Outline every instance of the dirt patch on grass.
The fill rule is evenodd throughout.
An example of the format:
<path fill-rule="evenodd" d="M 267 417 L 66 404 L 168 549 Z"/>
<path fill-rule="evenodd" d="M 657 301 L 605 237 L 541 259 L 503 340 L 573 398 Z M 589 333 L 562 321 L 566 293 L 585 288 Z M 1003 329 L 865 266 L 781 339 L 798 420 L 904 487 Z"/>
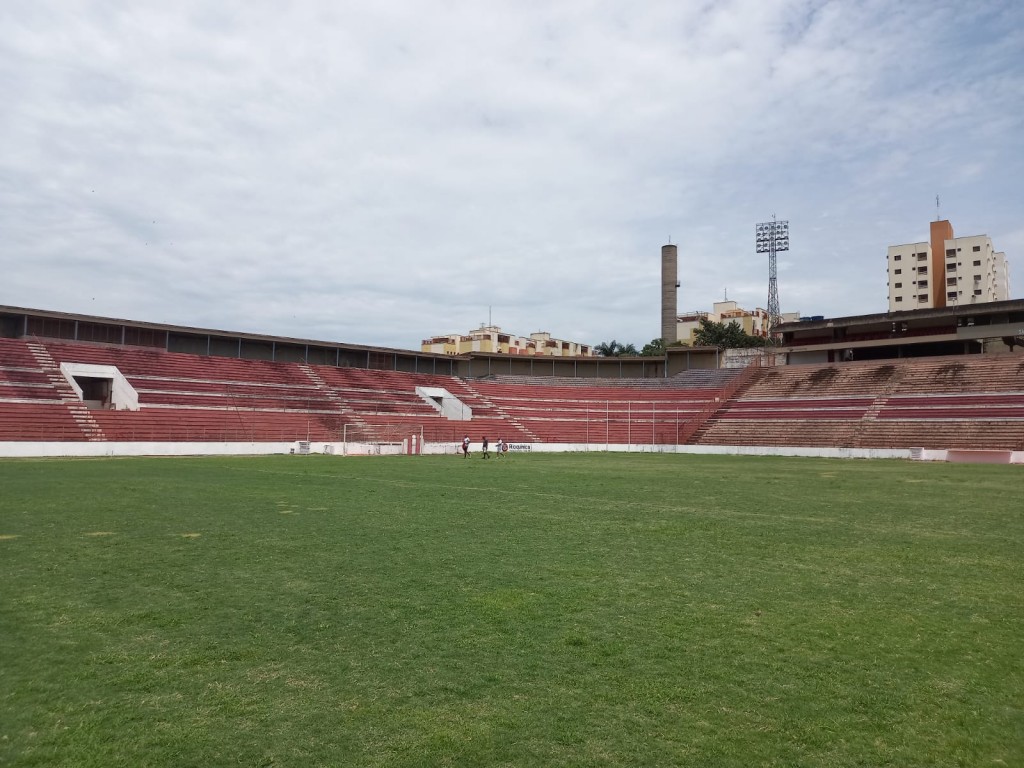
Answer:
<path fill-rule="evenodd" d="M 95 537 L 110 536 L 115 535 L 115 532 L 107 531 L 93 531 L 91 532 L 87 532 L 83 535 L 90 537 Z"/>
<path fill-rule="evenodd" d="M 4 541 L 11 540 L 18 538 L 18 535 L 8 534 L 0 534 L 0 541 Z"/>

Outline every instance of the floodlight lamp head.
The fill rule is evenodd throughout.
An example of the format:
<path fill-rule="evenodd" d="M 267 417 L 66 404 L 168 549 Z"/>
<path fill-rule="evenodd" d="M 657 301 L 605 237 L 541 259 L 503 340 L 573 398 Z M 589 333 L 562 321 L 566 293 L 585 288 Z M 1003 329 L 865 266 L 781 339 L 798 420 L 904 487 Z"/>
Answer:
<path fill-rule="evenodd" d="M 789 251 L 789 229 L 788 220 L 785 221 L 777 222 L 775 228 L 775 235 L 776 251 Z"/>
<path fill-rule="evenodd" d="M 764 222 L 756 224 L 756 253 L 762 253 L 769 252 L 772 239 L 773 239 L 773 222 Z"/>
<path fill-rule="evenodd" d="M 788 221 L 773 221 L 756 224 L 756 253 L 770 253 L 774 251 L 785 251 L 789 249 L 789 234 Z"/>

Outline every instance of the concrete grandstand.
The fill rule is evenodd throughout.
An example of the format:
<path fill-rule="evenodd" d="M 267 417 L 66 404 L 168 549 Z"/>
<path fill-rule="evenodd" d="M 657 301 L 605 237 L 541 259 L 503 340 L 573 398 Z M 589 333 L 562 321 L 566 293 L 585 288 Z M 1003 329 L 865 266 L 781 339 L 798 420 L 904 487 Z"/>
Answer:
<path fill-rule="evenodd" d="M 1023 334 L 1024 302 L 999 302 L 967 308 L 784 325 L 784 346 L 742 368 L 726 368 L 719 349 L 679 348 L 657 358 L 532 358 L 476 354 L 454 356 L 148 323 L 0 306 L 0 452 L 4 455 L 83 455 L 319 452 L 332 453 L 453 453 L 462 436 L 502 438 L 516 450 L 613 450 L 945 458 L 1024 462 L 1024 356 L 1016 342 Z M 787 360 L 800 365 L 763 365 Z"/>

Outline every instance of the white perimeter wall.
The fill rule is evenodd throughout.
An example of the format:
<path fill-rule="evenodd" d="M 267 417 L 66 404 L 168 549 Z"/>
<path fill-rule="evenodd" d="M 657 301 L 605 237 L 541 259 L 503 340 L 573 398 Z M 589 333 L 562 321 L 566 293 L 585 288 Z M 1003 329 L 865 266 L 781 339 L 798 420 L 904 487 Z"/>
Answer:
<path fill-rule="evenodd" d="M 661 453 L 715 455 L 757 455 L 825 457 L 834 458 L 892 458 L 911 459 L 911 449 L 872 449 L 801 447 L 731 446 L 677 445 L 593 444 L 526 444 L 518 443 L 510 445 L 509 453 L 619 452 L 624 453 Z M 460 454 L 458 446 L 446 443 L 425 443 L 423 454 Z M 479 446 L 471 448 L 470 457 L 480 455 Z"/>
<path fill-rule="evenodd" d="M 88 457 L 111 456 L 201 456 L 266 455 L 299 453 L 299 442 L 261 443 L 219 442 L 0 442 L 0 457 Z M 397 455 L 405 452 L 402 445 L 372 445 L 356 443 L 334 443 L 310 442 L 309 454 L 352 455 Z"/>
<path fill-rule="evenodd" d="M 261 443 L 200 442 L 184 443 L 156 442 L 0 442 L 0 457 L 92 457 L 115 456 L 204 456 L 265 455 L 299 453 L 299 442 Z M 947 450 L 792 447 L 675 445 L 567 444 L 515 443 L 508 453 L 616 452 L 627 453 L 662 453 L 708 455 L 782 456 L 805 457 L 879 459 L 915 459 L 929 461 L 947 461 Z M 406 453 L 406 446 L 397 444 L 387 445 L 311 442 L 308 453 L 341 456 L 400 455 Z M 458 447 L 451 443 L 424 443 L 422 454 L 428 455 L 457 455 Z M 1024 451 L 1010 453 L 1010 463 L 1024 464 Z M 471 451 L 470 457 L 479 457 L 479 449 Z"/>

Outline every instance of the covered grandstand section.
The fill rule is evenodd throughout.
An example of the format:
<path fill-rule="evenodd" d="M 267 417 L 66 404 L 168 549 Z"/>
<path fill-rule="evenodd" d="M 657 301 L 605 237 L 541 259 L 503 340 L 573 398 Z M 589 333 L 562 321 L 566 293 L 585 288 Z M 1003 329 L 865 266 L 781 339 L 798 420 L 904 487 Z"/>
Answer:
<path fill-rule="evenodd" d="M 7 306 L 0 306 L 0 338 L 38 338 L 142 348 L 195 355 L 276 362 L 479 378 L 499 374 L 513 374 L 542 377 L 548 376 L 627 379 L 667 377 L 687 370 L 719 367 L 720 351 L 715 348 L 672 348 L 665 357 L 546 357 L 474 353 L 456 356 L 352 344 L 189 327 Z"/>
<path fill-rule="evenodd" d="M 779 328 L 783 338 L 779 352 L 787 355 L 789 364 L 821 363 L 954 355 L 969 355 L 987 352 L 1020 351 L 1024 343 L 1024 300 L 1004 301 L 836 318 L 816 318 L 781 324 Z"/>

